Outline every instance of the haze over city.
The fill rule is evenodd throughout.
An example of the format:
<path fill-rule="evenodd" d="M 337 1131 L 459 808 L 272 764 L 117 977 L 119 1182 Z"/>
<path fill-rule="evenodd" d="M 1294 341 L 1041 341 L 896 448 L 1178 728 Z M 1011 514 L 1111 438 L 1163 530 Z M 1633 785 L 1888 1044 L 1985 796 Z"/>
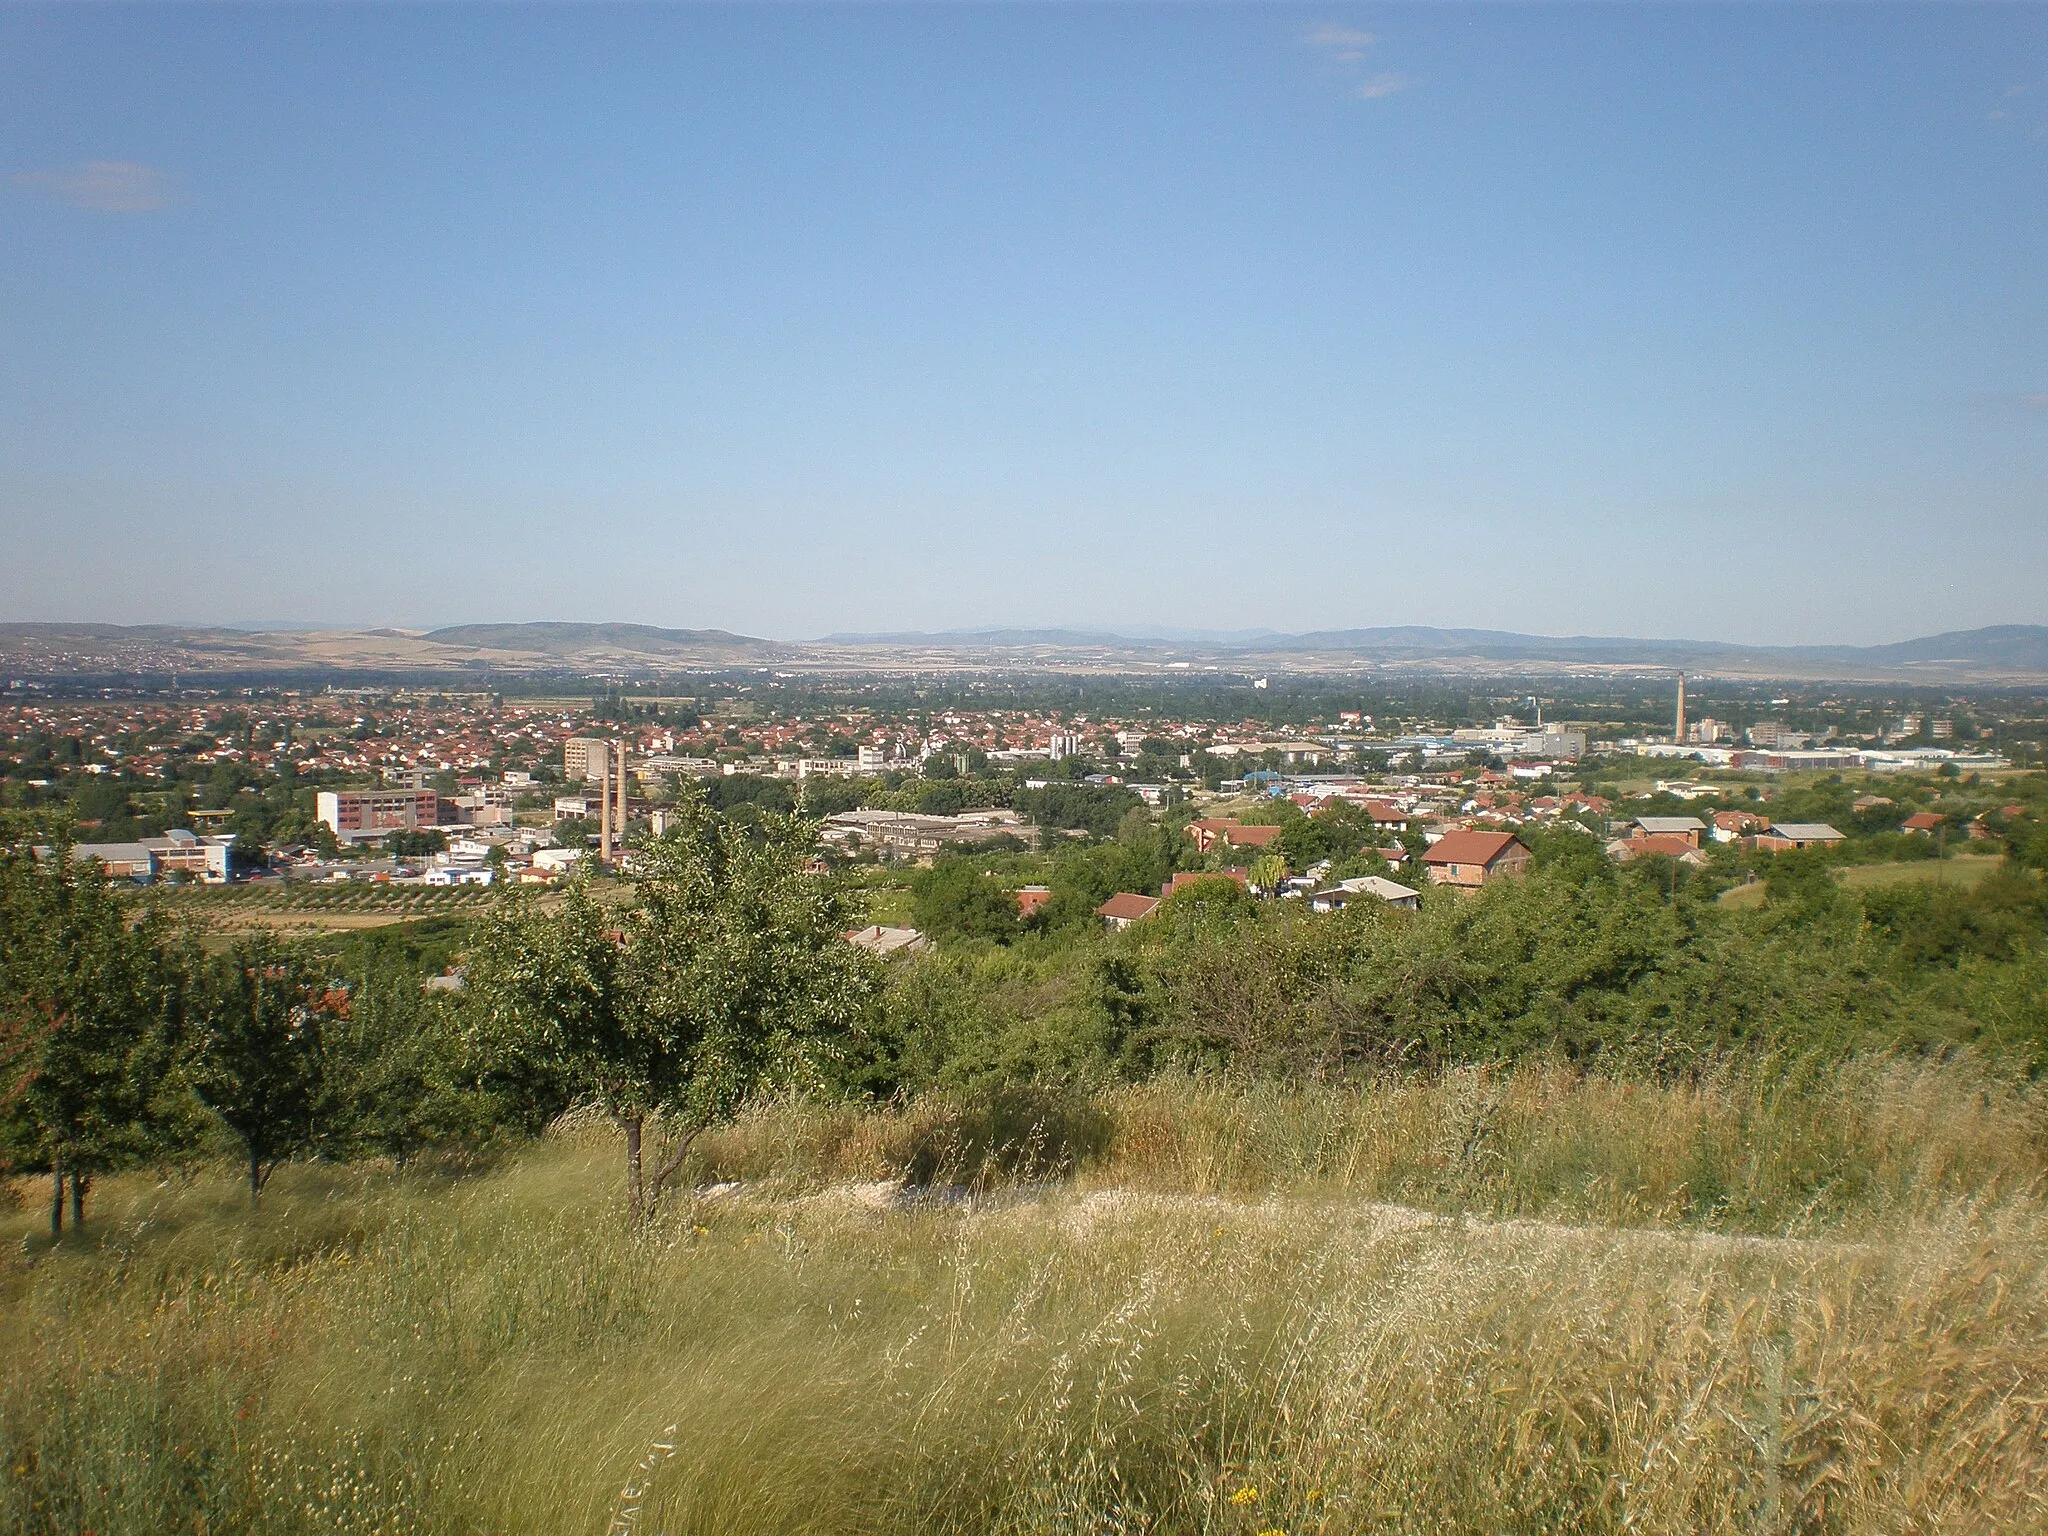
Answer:
<path fill-rule="evenodd" d="M 2038 7 L 1477 8 L 1333 5 L 1248 7 L 6 8 L 0 33 L 0 618 L 423 625 L 532 618 L 634 621 L 787 638 L 1001 624 L 1290 632 L 1407 623 L 1776 643 L 1866 643 L 2043 617 L 2048 488 L 2048 12 Z"/>

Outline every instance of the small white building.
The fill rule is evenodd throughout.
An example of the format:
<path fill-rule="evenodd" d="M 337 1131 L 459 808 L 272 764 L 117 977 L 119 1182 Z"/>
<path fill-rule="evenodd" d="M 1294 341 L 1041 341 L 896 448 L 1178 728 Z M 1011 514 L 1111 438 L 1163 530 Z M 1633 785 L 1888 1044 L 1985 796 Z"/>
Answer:
<path fill-rule="evenodd" d="M 1403 910 L 1419 909 L 1420 892 L 1380 876 L 1364 876 L 1345 880 L 1327 888 L 1309 893 L 1310 909 L 1319 912 L 1334 911 L 1360 897 L 1366 897 Z"/>

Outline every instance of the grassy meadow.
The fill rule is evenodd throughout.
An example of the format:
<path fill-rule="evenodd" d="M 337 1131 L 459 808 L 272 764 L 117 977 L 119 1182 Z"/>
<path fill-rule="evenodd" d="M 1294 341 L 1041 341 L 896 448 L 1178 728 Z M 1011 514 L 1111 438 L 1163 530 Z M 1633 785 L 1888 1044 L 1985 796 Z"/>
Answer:
<path fill-rule="evenodd" d="M 1169 1077 L 1083 1099 L 963 1109 L 932 1098 L 885 1111 L 767 1103 L 701 1145 L 689 1193 L 635 1234 L 624 1220 L 616 1142 L 587 1120 L 470 1170 L 302 1165 L 283 1170 L 252 1214 L 231 1169 L 114 1178 L 96 1190 L 85 1233 L 50 1249 L 36 1185 L 17 1184 L 0 1277 L 0 1528 L 27 1533 L 452 1533 L 1147 1532 L 1990 1532 L 2048 1528 L 2048 1101 L 2033 1085 L 1977 1065 L 1865 1058 L 1837 1065 L 1755 1062 L 1675 1084 L 1588 1076 L 1538 1062 L 1327 1090 Z"/>

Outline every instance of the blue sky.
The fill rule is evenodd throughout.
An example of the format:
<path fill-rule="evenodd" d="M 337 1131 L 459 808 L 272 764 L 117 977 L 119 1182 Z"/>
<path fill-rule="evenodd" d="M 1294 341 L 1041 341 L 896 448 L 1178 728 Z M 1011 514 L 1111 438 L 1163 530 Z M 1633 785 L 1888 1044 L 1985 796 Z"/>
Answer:
<path fill-rule="evenodd" d="M 0 8 L 0 618 L 391 623 L 606 617 L 777 636 L 1009 623 L 1300 629 L 1414 623 L 1783 642 L 1865 642 L 2048 615 L 2048 8 L 1939 6 L 949 5 L 37 7 Z"/>

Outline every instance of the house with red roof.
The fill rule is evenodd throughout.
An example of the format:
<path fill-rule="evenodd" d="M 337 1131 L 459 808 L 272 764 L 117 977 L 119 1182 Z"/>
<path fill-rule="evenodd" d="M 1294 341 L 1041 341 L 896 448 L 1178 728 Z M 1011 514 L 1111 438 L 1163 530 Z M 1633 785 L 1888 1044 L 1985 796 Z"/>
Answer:
<path fill-rule="evenodd" d="M 1611 841 L 1606 846 L 1607 855 L 1617 862 L 1627 862 L 1649 855 L 1663 855 L 1697 867 L 1709 863 L 1707 854 L 1685 835 L 1670 833 L 1647 833 Z"/>
<path fill-rule="evenodd" d="M 1448 832 L 1423 854 L 1424 868 L 1436 883 L 1464 888 L 1477 888 L 1498 879 L 1525 873 L 1533 861 L 1533 853 L 1513 833 L 1461 829 Z"/>
<path fill-rule="evenodd" d="M 1199 851 L 1205 852 L 1218 841 L 1231 848 L 1264 848 L 1278 838 L 1282 829 L 1277 826 L 1243 825 L 1230 818 L 1208 818 L 1188 823 L 1186 830 Z"/>
<path fill-rule="evenodd" d="M 1151 916 L 1159 904 L 1160 898 L 1120 891 L 1096 908 L 1095 913 L 1110 928 L 1120 930 Z"/>

